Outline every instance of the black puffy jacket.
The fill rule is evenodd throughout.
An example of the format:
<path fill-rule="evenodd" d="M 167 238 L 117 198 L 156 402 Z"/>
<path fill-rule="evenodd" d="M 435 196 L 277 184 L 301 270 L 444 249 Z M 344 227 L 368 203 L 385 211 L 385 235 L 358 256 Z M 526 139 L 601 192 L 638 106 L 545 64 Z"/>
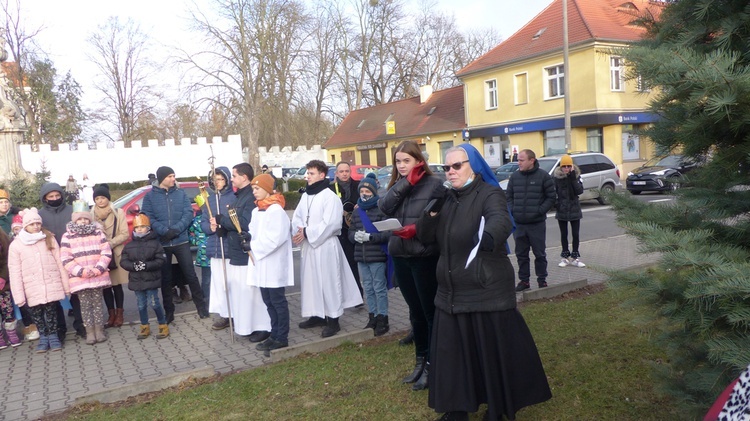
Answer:
<path fill-rule="evenodd" d="M 486 184 L 479 175 L 472 183 L 458 190 L 450 190 L 441 211 L 434 217 L 424 214 L 417 225 L 418 237 L 426 243 L 436 241 L 440 249 L 440 255 L 437 265 L 437 277 L 438 285 L 435 301 L 436 307 L 451 314 L 458 313 L 508 310 L 516 307 L 515 272 L 506 252 L 505 244 L 513 228 L 508 213 L 505 195 L 501 188 Z M 482 216 L 485 221 L 480 247 L 474 259 L 466 266 L 470 253 L 479 240 L 478 233 Z"/>
<path fill-rule="evenodd" d="M 398 219 L 402 226 L 416 223 L 428 203 L 435 198 L 442 198 L 447 190 L 443 186 L 443 180 L 434 175 L 422 177 L 414 187 L 404 178 L 399 179 L 378 202 L 378 206 L 386 216 Z M 436 244 L 424 245 L 416 237 L 409 239 L 403 239 L 393 234 L 389 241 L 388 251 L 392 257 L 423 257 L 437 255 L 439 251 Z"/>
<path fill-rule="evenodd" d="M 526 171 L 517 171 L 512 174 L 509 180 L 505 194 L 514 218 L 515 222 L 519 224 L 528 224 L 540 222 L 546 220 L 546 213 L 551 209 L 555 202 L 556 197 L 555 186 L 553 179 L 546 171 L 539 169 L 538 161 L 535 160 L 533 169 Z"/>
<path fill-rule="evenodd" d="M 557 197 L 556 208 L 556 219 L 564 221 L 572 221 L 582 219 L 582 212 L 579 197 L 583 192 L 583 186 L 580 177 L 580 171 L 577 166 L 574 166 L 572 171 L 566 175 L 562 170 L 561 167 L 557 167 L 553 173 Z"/>
<path fill-rule="evenodd" d="M 145 236 L 140 238 L 133 236 L 132 241 L 125 245 L 123 249 L 120 262 L 120 266 L 124 269 L 129 272 L 128 283 L 129 290 L 138 291 L 160 288 L 162 279 L 161 268 L 165 261 L 165 257 L 164 250 L 155 232 L 151 231 Z M 146 269 L 141 271 L 134 271 L 134 263 L 140 261 L 146 263 Z"/>
<path fill-rule="evenodd" d="M 229 264 L 237 266 L 247 266 L 249 261 L 249 257 L 248 253 L 242 250 L 242 238 L 229 217 L 227 209 L 223 209 L 220 216 L 217 220 L 222 227 L 222 231 L 218 235 L 226 235 L 228 248 L 227 253 L 229 260 Z M 236 212 L 241 231 L 247 232 L 252 215 L 252 210 L 256 207 L 255 200 L 252 190 L 252 186 L 248 184 L 247 186 L 235 192 L 236 200 L 233 207 Z"/>
<path fill-rule="evenodd" d="M 354 244 L 354 253 L 355 261 L 364 263 L 383 262 L 387 261 L 387 256 L 383 249 L 382 245 L 387 244 L 391 236 L 392 232 L 390 231 L 371 233 L 370 242 L 360 243 L 355 242 L 355 233 L 360 230 L 365 231 L 364 225 L 360 216 L 360 209 L 354 209 L 352 216 L 352 223 L 348 233 L 348 238 L 350 242 Z M 376 206 L 366 211 L 365 211 L 371 222 L 376 222 L 381 221 L 387 218 L 377 206 Z"/>

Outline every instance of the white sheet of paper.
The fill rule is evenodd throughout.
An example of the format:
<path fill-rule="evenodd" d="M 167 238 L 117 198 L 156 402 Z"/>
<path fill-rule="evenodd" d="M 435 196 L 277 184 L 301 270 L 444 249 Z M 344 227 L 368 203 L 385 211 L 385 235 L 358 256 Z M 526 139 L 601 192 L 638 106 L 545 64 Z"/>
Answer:
<path fill-rule="evenodd" d="M 475 247 L 472 249 L 467 260 L 465 268 L 466 269 L 476 256 L 477 253 L 480 245 L 484 229 L 485 224 L 485 220 L 483 216 L 482 215 L 480 222 L 480 224 L 478 232 L 478 236 L 479 240 Z"/>
<path fill-rule="evenodd" d="M 399 221 L 394 218 L 390 218 L 382 221 L 374 222 L 373 221 L 373 225 L 380 231 L 388 231 L 397 230 L 403 228 Z"/>

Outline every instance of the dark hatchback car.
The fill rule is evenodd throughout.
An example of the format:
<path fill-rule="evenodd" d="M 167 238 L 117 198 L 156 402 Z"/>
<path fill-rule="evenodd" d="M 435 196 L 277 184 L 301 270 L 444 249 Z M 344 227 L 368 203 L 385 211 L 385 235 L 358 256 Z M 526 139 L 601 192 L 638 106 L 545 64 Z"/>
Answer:
<path fill-rule="evenodd" d="M 663 192 L 672 191 L 678 189 L 684 181 L 683 176 L 698 165 L 695 161 L 681 155 L 667 155 L 653 158 L 640 167 L 635 169 L 629 173 L 626 182 L 626 188 L 631 194 L 636 195 L 646 191 L 656 191 Z"/>
<path fill-rule="evenodd" d="M 512 173 L 518 171 L 519 166 L 517 162 L 512 162 L 503 165 L 495 169 L 494 172 L 498 182 L 508 179 Z"/>

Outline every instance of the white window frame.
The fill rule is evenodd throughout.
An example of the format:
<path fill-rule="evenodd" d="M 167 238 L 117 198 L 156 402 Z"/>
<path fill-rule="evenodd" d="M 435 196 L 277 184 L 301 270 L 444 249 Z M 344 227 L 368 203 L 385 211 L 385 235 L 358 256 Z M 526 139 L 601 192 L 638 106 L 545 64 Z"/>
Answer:
<path fill-rule="evenodd" d="M 564 86 L 564 81 L 565 77 L 563 64 L 558 64 L 544 68 L 545 94 L 545 99 L 556 99 L 565 97 Z"/>
<path fill-rule="evenodd" d="M 529 87 L 528 89 L 529 81 L 529 77 L 528 72 L 522 72 L 514 75 L 514 95 L 515 105 L 521 105 L 529 103 Z M 525 86 L 519 87 L 518 84 L 518 77 L 525 74 Z M 525 91 L 525 100 L 520 102 L 519 98 L 519 92 Z"/>
<path fill-rule="evenodd" d="M 636 79 L 636 87 L 638 92 L 649 92 L 652 90 L 651 89 L 646 83 L 643 79 L 641 75 L 638 75 Z"/>
<path fill-rule="evenodd" d="M 493 110 L 498 108 L 498 96 L 497 79 L 491 79 L 485 81 L 485 110 Z"/>
<path fill-rule="evenodd" d="M 624 59 L 619 56 L 610 56 L 610 90 L 614 92 L 625 92 L 624 69 Z"/>

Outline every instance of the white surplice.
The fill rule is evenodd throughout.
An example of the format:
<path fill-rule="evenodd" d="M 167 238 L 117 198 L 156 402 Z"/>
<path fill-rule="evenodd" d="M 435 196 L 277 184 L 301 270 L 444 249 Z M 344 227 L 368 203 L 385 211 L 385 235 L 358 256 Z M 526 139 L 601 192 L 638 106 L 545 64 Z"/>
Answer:
<path fill-rule="evenodd" d="M 290 220 L 285 210 L 278 204 L 273 204 L 263 211 L 257 208 L 253 209 L 248 231 L 251 235 L 251 247 L 255 261 L 255 271 L 247 271 L 249 276 L 247 280 L 248 284 L 256 287 L 273 288 L 285 287 L 294 285 L 294 273 L 292 251 L 292 242 L 290 234 Z"/>
<path fill-rule="evenodd" d="M 314 195 L 303 194 L 293 216 L 291 227 L 292 235 L 296 233 L 299 227 L 305 227 L 306 237 L 301 246 L 302 259 L 301 266 L 301 287 L 302 317 L 316 316 L 336 318 L 341 316 L 346 308 L 353 307 L 363 302 L 357 285 L 337 236 L 340 234 L 343 217 L 343 206 L 338 196 L 329 189 L 325 189 Z"/>
<path fill-rule="evenodd" d="M 248 285 L 246 281 L 249 276 L 253 276 L 255 269 L 251 262 L 246 266 L 240 266 L 232 265 L 227 262 L 227 283 L 229 294 L 234 331 L 238 335 L 248 335 L 255 331 L 271 331 L 270 318 L 258 287 Z M 211 292 L 209 307 L 209 312 L 218 314 L 224 318 L 229 317 L 226 301 L 226 293 L 224 287 L 224 280 L 221 270 L 221 259 L 211 259 L 212 269 Z"/>

